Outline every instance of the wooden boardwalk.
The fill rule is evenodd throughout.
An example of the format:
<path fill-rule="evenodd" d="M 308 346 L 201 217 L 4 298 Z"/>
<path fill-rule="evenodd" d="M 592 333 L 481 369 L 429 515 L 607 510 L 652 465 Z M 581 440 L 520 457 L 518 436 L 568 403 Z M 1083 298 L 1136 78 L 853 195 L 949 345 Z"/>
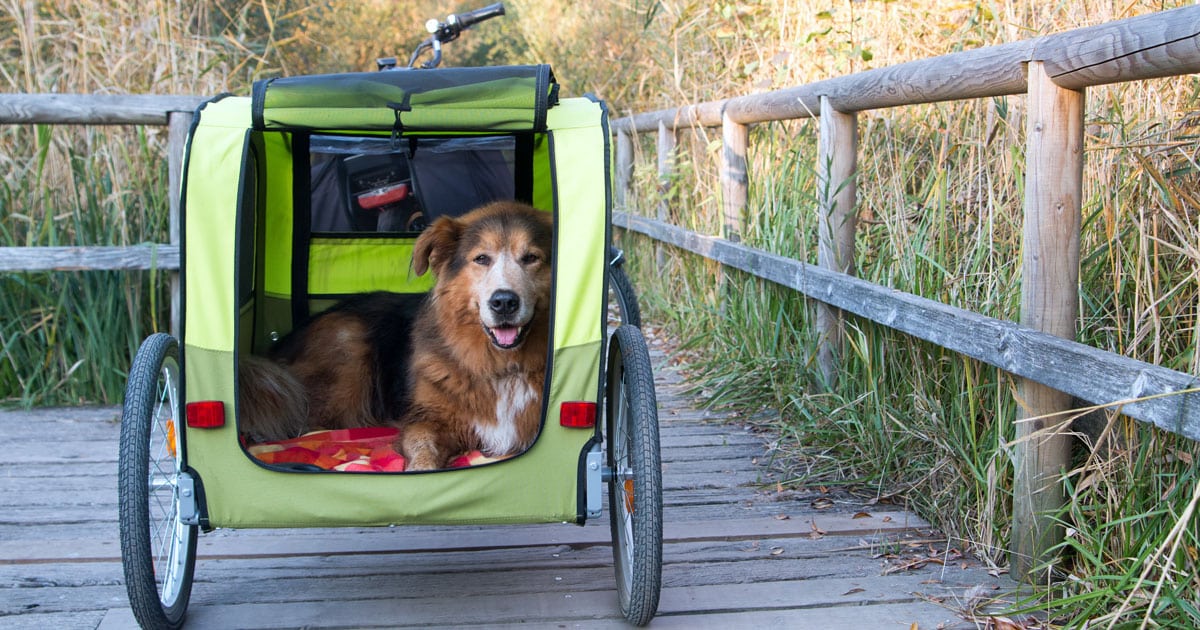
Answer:
<path fill-rule="evenodd" d="M 699 411 L 683 393 L 679 377 L 656 353 L 665 490 L 663 597 L 653 628 L 975 628 L 961 613 L 1008 592 L 1012 586 L 928 530 L 927 523 L 897 507 L 865 504 L 819 492 L 778 492 L 769 467 L 769 438 L 718 414 Z M 188 628 L 459 627 L 607 628 L 623 626 L 617 607 L 607 514 L 583 527 L 569 525 L 217 531 L 201 535 Z M 129 628 L 135 625 L 126 600 L 119 557 L 116 492 L 117 409 L 0 410 L 0 439 L 9 454 L 0 465 L 0 628 Z"/>

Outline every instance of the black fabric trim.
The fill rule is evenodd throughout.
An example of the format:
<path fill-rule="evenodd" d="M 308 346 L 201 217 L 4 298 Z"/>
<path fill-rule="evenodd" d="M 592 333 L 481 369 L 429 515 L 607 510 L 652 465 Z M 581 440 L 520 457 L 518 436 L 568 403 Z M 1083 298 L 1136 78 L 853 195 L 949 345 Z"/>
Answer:
<path fill-rule="evenodd" d="M 417 231 L 410 231 L 398 232 L 394 231 L 376 232 L 363 231 L 355 232 L 338 232 L 310 231 L 310 240 L 321 238 L 352 239 L 360 239 L 367 240 L 371 239 L 398 240 L 414 240 L 420 236 L 421 232 Z"/>
<path fill-rule="evenodd" d="M 558 85 L 554 78 L 553 72 L 550 66 L 544 64 L 539 66 L 536 78 L 536 99 L 533 126 L 533 132 L 543 132 L 547 130 L 547 119 L 548 109 L 558 103 Z"/>
<path fill-rule="evenodd" d="M 198 508 L 198 525 L 202 532 L 207 533 L 216 529 L 211 526 L 207 504 L 207 498 L 202 478 L 199 472 L 189 466 L 186 466 L 186 472 L 193 478 L 195 495 Z"/>
<path fill-rule="evenodd" d="M 265 290 L 266 268 L 265 244 L 267 239 L 265 218 L 266 210 L 265 166 L 266 158 L 265 139 L 261 133 L 250 133 L 248 139 L 253 158 L 253 164 L 255 171 L 255 189 L 254 207 L 255 211 L 254 226 L 255 233 L 254 238 L 254 298 L 253 319 L 251 331 L 251 349 L 261 346 L 264 341 L 258 338 L 259 323 L 265 316 Z"/>
<path fill-rule="evenodd" d="M 252 124 L 254 129 L 260 131 L 265 130 L 265 100 L 267 89 L 274 79 L 265 79 L 254 82 L 252 89 L 252 101 L 251 106 Z"/>
<path fill-rule="evenodd" d="M 309 143 L 309 135 L 305 133 L 295 133 L 292 137 L 293 199 L 293 217 L 291 289 L 292 328 L 296 328 L 309 318 L 308 291 L 308 271 L 311 236 L 311 195 Z"/>
<path fill-rule="evenodd" d="M 528 133 L 514 135 L 515 144 L 514 167 L 514 196 L 516 200 L 532 205 L 534 194 L 534 167 L 535 135 Z"/>
<path fill-rule="evenodd" d="M 243 137 L 242 155 L 237 186 L 237 205 L 235 213 L 234 266 L 234 321 L 238 322 L 240 318 L 240 310 L 244 306 L 243 298 L 246 294 L 245 285 L 247 279 L 242 277 L 240 263 L 246 252 L 242 251 L 245 236 L 242 232 L 244 216 L 247 210 L 245 206 L 247 164 L 251 154 L 255 152 L 251 138 L 252 131 L 247 130 Z M 234 340 L 235 348 L 238 347 L 240 331 L 235 330 Z M 254 217 L 254 226 L 258 225 L 257 216 Z M 257 198 L 257 190 L 252 192 Z M 255 209 L 258 206 L 256 198 Z"/>
<path fill-rule="evenodd" d="M 609 125 L 608 109 L 606 103 L 591 93 L 586 93 L 584 97 L 601 106 L 601 128 L 604 140 L 604 158 L 605 226 L 604 240 L 605 246 L 605 269 L 607 269 L 608 248 L 612 245 L 612 218 L 613 194 L 611 175 L 612 162 L 611 147 L 611 137 Z M 608 345 L 607 322 L 607 299 L 609 287 L 609 275 L 606 271 L 602 283 L 605 298 L 602 302 L 601 325 L 601 356 L 599 369 L 598 400 L 604 400 L 607 381 L 607 359 Z M 596 436 L 599 440 L 602 434 L 601 424 L 598 420 L 596 427 Z"/>

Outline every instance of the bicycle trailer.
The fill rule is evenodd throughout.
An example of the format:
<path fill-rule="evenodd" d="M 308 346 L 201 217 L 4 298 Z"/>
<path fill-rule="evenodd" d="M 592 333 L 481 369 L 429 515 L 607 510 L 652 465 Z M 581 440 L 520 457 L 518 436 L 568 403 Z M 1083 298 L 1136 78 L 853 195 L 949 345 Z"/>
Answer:
<path fill-rule="evenodd" d="M 629 312 L 627 279 L 610 283 L 610 150 L 605 105 L 594 97 L 563 98 L 548 65 L 318 75 L 259 81 L 250 96 L 218 96 L 199 107 L 187 144 L 181 206 L 181 308 L 178 339 L 159 332 L 144 342 L 131 367 L 122 422 L 120 469 L 122 553 L 131 605 L 145 627 L 178 627 L 183 621 L 191 588 L 198 532 L 219 528 L 269 528 L 565 522 L 581 524 L 602 514 L 607 493 L 621 610 L 632 623 L 647 624 L 657 608 L 661 561 L 661 487 L 653 384 L 645 341 L 636 325 L 609 326 L 609 294 L 615 290 L 619 312 Z M 528 450 L 499 461 L 422 473 L 279 462 L 262 455 L 239 428 L 239 363 L 267 353 L 278 340 L 345 297 L 384 290 L 419 302 L 435 283 L 429 275 L 415 276 L 409 265 L 417 237 L 440 216 L 459 216 L 491 200 L 519 200 L 553 216 L 551 327 L 540 432 Z M 358 434 L 375 451 L 381 442 Z"/>

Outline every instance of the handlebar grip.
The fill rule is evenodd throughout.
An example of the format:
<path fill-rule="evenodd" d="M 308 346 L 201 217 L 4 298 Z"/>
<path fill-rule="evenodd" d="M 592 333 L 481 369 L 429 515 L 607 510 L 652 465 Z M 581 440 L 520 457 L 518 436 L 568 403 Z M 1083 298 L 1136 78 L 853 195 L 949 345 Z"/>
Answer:
<path fill-rule="evenodd" d="M 467 29 L 480 22 L 496 17 L 505 15 L 505 8 L 502 2 L 498 2 L 475 10 L 451 15 L 447 21 L 452 23 L 457 22 L 460 29 Z"/>

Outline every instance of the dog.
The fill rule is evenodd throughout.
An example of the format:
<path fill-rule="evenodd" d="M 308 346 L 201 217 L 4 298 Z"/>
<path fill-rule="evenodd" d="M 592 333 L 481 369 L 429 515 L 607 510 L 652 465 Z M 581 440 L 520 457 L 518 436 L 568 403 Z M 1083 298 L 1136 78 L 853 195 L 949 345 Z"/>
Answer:
<path fill-rule="evenodd" d="M 407 461 L 407 470 L 443 469 L 454 457 L 476 449 L 493 458 L 516 454 L 529 448 L 539 432 L 549 339 L 553 225 L 551 215 L 518 202 L 502 201 L 489 203 L 458 218 L 440 217 L 424 230 L 415 243 L 411 268 L 418 277 L 432 270 L 436 284 L 415 309 L 409 297 L 382 291 L 355 296 L 322 313 L 278 342 L 265 357 L 242 357 L 239 367 L 239 429 L 251 441 L 271 441 L 293 437 L 307 431 L 397 424 L 401 430 L 397 446 Z"/>

